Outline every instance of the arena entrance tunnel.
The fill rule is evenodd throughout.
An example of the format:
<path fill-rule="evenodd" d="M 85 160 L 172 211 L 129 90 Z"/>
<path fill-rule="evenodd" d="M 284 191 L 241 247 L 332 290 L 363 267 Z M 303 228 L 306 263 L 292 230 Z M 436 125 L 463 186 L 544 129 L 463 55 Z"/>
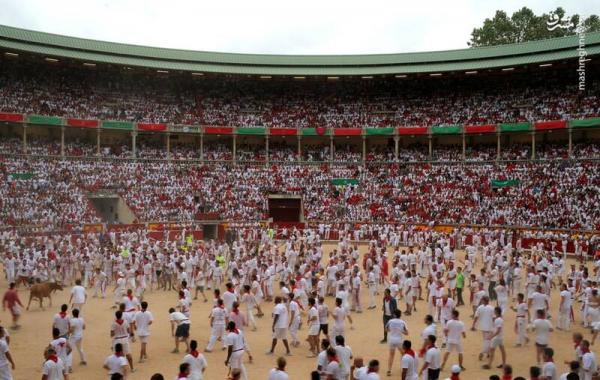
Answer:
<path fill-rule="evenodd" d="M 268 206 L 269 218 L 273 223 L 282 222 L 303 222 L 303 207 L 301 195 L 275 194 L 271 194 L 268 198 Z"/>

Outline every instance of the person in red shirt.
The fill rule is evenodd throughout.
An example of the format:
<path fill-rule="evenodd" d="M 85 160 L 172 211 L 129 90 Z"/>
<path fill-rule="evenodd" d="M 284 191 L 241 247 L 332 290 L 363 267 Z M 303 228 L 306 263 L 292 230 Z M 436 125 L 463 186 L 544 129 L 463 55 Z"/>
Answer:
<path fill-rule="evenodd" d="M 20 316 L 23 305 L 19 298 L 17 290 L 15 288 L 15 282 L 9 284 L 9 289 L 5 293 L 3 297 L 3 311 L 8 307 L 12 316 L 13 322 L 12 328 L 17 329 L 21 327 L 18 324 L 18 320 Z"/>

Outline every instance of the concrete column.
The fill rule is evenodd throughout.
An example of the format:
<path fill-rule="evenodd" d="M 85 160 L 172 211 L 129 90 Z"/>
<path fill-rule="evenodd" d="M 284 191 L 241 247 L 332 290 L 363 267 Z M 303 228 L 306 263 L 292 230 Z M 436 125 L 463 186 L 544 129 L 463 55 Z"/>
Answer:
<path fill-rule="evenodd" d="M 100 156 L 101 150 L 101 130 L 99 127 L 97 130 L 97 138 L 96 145 L 97 155 Z"/>
<path fill-rule="evenodd" d="M 571 158 L 572 158 L 572 130 L 570 127 L 568 130 L 568 157 Z"/>
<path fill-rule="evenodd" d="M 269 135 L 265 135 L 265 140 L 266 158 L 266 162 L 268 165 L 269 161 Z"/>
<path fill-rule="evenodd" d="M 61 128 L 61 154 L 60 152 L 61 157 L 64 157 L 65 155 L 65 128 L 63 125 Z"/>
<path fill-rule="evenodd" d="M 363 165 L 366 161 L 367 150 L 366 145 L 366 136 L 362 136 L 362 157 Z"/>
<path fill-rule="evenodd" d="M 137 156 L 137 141 L 136 143 L 137 137 L 137 133 L 136 131 L 132 131 L 131 133 L 132 139 L 132 158 L 136 158 Z"/>
<path fill-rule="evenodd" d="M 395 147 L 394 154 L 395 160 L 398 160 L 399 156 L 399 136 L 394 136 L 394 141 Z"/>
<path fill-rule="evenodd" d="M 464 133 L 462 135 L 462 159 L 463 161 L 466 160 L 466 137 Z"/>
<path fill-rule="evenodd" d="M 531 158 L 533 161 L 536 157 L 536 140 L 535 131 L 532 131 L 531 134 L 531 149 L 532 149 L 531 154 Z"/>
<path fill-rule="evenodd" d="M 170 138 L 170 133 L 167 133 L 166 136 L 166 143 L 167 159 L 171 159 L 171 155 Z"/>
<path fill-rule="evenodd" d="M 298 161 L 302 161 L 303 160 L 302 155 L 301 142 L 302 138 L 301 135 L 298 135 L 297 138 L 297 159 Z"/>
<path fill-rule="evenodd" d="M 200 159 L 203 163 L 204 159 L 203 144 L 203 134 L 200 134 Z"/>
<path fill-rule="evenodd" d="M 500 160 L 501 158 L 501 133 L 499 132 L 497 132 L 497 160 Z"/>
<path fill-rule="evenodd" d="M 235 133 L 233 136 L 232 144 L 233 148 L 232 153 L 232 159 L 235 163 L 236 161 L 236 146 L 237 136 Z"/>
<path fill-rule="evenodd" d="M 431 160 L 433 156 L 433 152 L 432 137 L 431 135 L 428 136 L 429 148 L 428 146 L 429 154 L 429 159 Z"/>
<path fill-rule="evenodd" d="M 330 135 L 330 161 L 334 161 L 334 142 L 333 135 Z M 333 132 L 334 131 L 330 132 L 333 133 Z"/>
<path fill-rule="evenodd" d="M 22 138 L 23 146 L 23 154 L 27 154 L 27 126 L 25 123 L 23 126 L 23 134 Z"/>

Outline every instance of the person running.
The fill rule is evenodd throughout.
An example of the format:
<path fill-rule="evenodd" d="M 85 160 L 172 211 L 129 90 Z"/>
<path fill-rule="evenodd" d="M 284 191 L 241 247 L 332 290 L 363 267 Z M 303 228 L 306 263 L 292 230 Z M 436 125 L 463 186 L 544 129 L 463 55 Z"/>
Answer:
<path fill-rule="evenodd" d="M 272 355 L 277 344 L 277 340 L 282 340 L 286 350 L 286 355 L 291 355 L 291 353 L 288 342 L 287 338 L 288 316 L 288 311 L 286 307 L 282 302 L 282 298 L 280 296 L 276 296 L 274 301 L 275 305 L 272 313 L 273 317 L 272 329 L 273 335 L 271 349 L 266 354 Z"/>
<path fill-rule="evenodd" d="M 116 343 L 114 346 L 114 353 L 107 357 L 102 367 L 107 370 L 109 375 L 112 379 L 113 374 L 118 374 L 125 378 L 128 373 L 128 362 L 124 356 L 123 347 L 121 343 Z"/>
<path fill-rule="evenodd" d="M 72 306 L 71 305 L 72 309 L 78 309 L 81 314 L 84 305 L 87 299 L 86 289 L 81 284 L 81 280 L 77 279 L 75 282 L 75 286 L 73 286 L 69 300 L 69 302 Z"/>
<path fill-rule="evenodd" d="M 48 346 L 44 351 L 44 357 L 45 361 L 42 367 L 42 380 L 68 380 L 68 375 L 66 365 L 62 359 L 58 357 L 56 351 L 52 346 Z"/>
<path fill-rule="evenodd" d="M 402 344 L 402 351 L 403 355 L 401 361 L 401 367 L 402 371 L 401 376 L 401 380 L 418 380 L 418 360 L 415 353 L 412 349 L 412 344 L 410 340 L 405 340 Z"/>
<path fill-rule="evenodd" d="M 136 313 L 133 318 L 134 328 L 139 339 L 140 343 L 140 352 L 139 363 L 143 363 L 148 358 L 147 353 L 147 344 L 149 340 L 150 332 L 150 327 L 154 320 L 153 316 L 151 312 L 147 310 L 149 304 L 144 300 L 141 304 L 141 310 Z"/>
<path fill-rule="evenodd" d="M 396 350 L 402 351 L 403 335 L 408 335 L 408 332 L 405 321 L 401 319 L 401 311 L 398 309 L 394 309 L 394 318 L 390 319 L 387 323 L 386 327 L 387 333 L 387 338 L 389 349 L 388 364 L 387 375 L 390 376 Z"/>
<path fill-rule="evenodd" d="M 130 325 L 128 321 L 124 319 L 122 310 L 115 311 L 115 320 L 111 327 L 110 335 L 113 340 L 112 344 L 114 348 L 114 346 L 119 343 L 121 344 L 123 354 L 124 354 L 130 366 L 131 372 L 135 372 L 132 356 L 130 352 L 129 339 L 131 333 L 131 329 Z"/>
<path fill-rule="evenodd" d="M 442 371 L 450 354 L 454 352 L 458 353 L 459 365 L 464 372 L 463 359 L 464 351 L 462 339 L 466 338 L 465 326 L 463 322 L 459 320 L 459 311 L 455 309 L 452 312 L 452 318 L 446 324 L 444 331 L 444 336 L 445 334 L 447 344 L 441 367 Z"/>
<path fill-rule="evenodd" d="M 227 327 L 228 332 L 225 339 L 225 343 L 227 348 L 227 357 L 224 364 L 229 367 L 230 371 L 237 369 L 241 370 L 242 379 L 247 380 L 247 373 L 242 359 L 245 351 L 245 344 L 243 331 L 236 328 L 235 322 L 229 320 Z"/>
<path fill-rule="evenodd" d="M 72 348 L 76 348 L 78 352 L 80 359 L 80 365 L 87 365 L 85 354 L 82 347 L 83 331 L 86 327 L 84 319 L 80 317 L 80 313 L 79 309 L 72 309 L 72 318 L 69 319 L 69 326 L 70 330 L 69 335 L 69 343 Z"/>
<path fill-rule="evenodd" d="M 182 362 L 190 364 L 190 373 L 188 376 L 188 380 L 202 380 L 205 372 L 207 368 L 207 362 L 204 355 L 198 351 L 198 342 L 195 340 L 190 340 L 190 352 L 184 356 Z"/>
<path fill-rule="evenodd" d="M 490 350 L 489 359 L 487 364 L 482 367 L 485 369 L 490 369 L 492 365 L 496 348 L 500 349 L 502 362 L 497 368 L 502 368 L 506 363 L 506 353 L 503 341 L 504 333 L 504 321 L 502 315 L 503 310 L 499 305 L 494 309 L 495 317 L 493 323 L 494 328 L 491 336 L 490 343 Z"/>
<path fill-rule="evenodd" d="M 22 302 L 21 302 L 17 291 L 15 287 L 16 286 L 14 282 L 11 282 L 8 289 L 5 293 L 3 297 L 3 310 L 9 309 L 12 317 L 12 324 L 11 328 L 15 330 L 20 328 L 18 321 L 20 317 L 23 306 Z"/>
<path fill-rule="evenodd" d="M 211 335 L 210 336 L 209 341 L 205 349 L 205 352 L 212 352 L 214 346 L 217 340 L 218 339 L 222 339 L 223 349 L 225 349 L 225 344 L 224 340 L 225 334 L 225 328 L 228 321 L 227 313 L 223 305 L 223 300 L 219 298 L 216 301 L 216 305 L 212 310 L 210 316 Z"/>

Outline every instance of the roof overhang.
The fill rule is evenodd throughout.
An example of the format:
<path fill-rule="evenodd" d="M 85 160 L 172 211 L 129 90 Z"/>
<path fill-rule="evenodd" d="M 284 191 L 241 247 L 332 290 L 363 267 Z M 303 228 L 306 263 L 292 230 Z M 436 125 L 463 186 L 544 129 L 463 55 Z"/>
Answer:
<path fill-rule="evenodd" d="M 230 74 L 289 76 L 338 76 L 389 75 L 479 70 L 545 63 L 578 58 L 581 53 L 579 35 L 567 37 L 489 47 L 413 53 L 360 55 L 277 55 L 206 52 L 140 46 L 84 39 L 15 28 L 0 25 L 0 50 L 38 54 L 46 57 L 63 58 L 90 62 L 165 70 Z M 585 53 L 588 57 L 600 54 L 600 32 L 586 34 L 583 41 Z"/>

